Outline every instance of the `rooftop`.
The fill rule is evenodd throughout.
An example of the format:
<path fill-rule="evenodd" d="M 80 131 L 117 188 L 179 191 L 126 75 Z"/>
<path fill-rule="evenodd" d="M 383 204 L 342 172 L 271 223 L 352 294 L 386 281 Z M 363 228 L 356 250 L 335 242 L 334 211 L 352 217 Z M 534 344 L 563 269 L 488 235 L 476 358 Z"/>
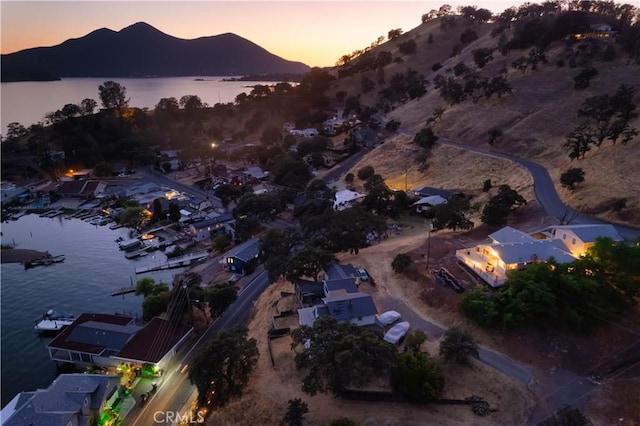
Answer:
<path fill-rule="evenodd" d="M 82 325 L 88 322 L 101 325 L 103 331 L 106 333 L 109 325 L 125 326 L 134 324 L 134 318 L 122 315 L 84 313 L 77 318 L 72 324 L 67 327 L 47 345 L 48 347 L 72 350 L 90 353 L 99 354 L 106 348 L 105 344 L 106 340 L 101 340 L 98 335 L 90 339 L 90 328 Z"/>
<path fill-rule="evenodd" d="M 155 316 L 151 321 L 144 326 L 134 337 L 127 342 L 117 355 L 118 358 L 122 358 L 151 363 L 156 363 L 160 361 L 170 349 L 174 347 L 183 337 L 191 331 L 191 327 L 182 326 L 174 327 L 166 320 Z"/>

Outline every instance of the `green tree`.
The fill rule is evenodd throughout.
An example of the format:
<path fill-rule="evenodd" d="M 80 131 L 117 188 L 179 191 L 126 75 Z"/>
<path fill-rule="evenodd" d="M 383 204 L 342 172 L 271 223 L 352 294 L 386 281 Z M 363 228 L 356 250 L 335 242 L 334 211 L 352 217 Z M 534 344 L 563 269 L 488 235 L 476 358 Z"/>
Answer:
<path fill-rule="evenodd" d="M 415 352 L 419 352 L 422 345 L 427 339 L 426 335 L 423 331 L 418 329 L 408 333 L 405 339 L 405 346 L 408 351 Z"/>
<path fill-rule="evenodd" d="M 154 290 L 156 286 L 154 278 L 145 277 L 147 278 L 143 278 L 136 283 L 136 287 L 135 294 L 136 296 L 143 295 L 143 297 L 147 297 L 148 295 L 153 294 Z"/>
<path fill-rule="evenodd" d="M 413 142 L 420 147 L 430 151 L 435 144 L 439 137 L 435 135 L 435 133 L 431 127 L 425 127 L 420 130 L 414 137 Z"/>
<path fill-rule="evenodd" d="M 289 260 L 286 275 L 286 279 L 293 282 L 304 276 L 311 277 L 316 281 L 319 272 L 332 262 L 336 261 L 335 255 L 327 250 L 312 243 L 307 243 L 304 247 L 295 253 Z"/>
<path fill-rule="evenodd" d="M 427 217 L 432 219 L 434 230 L 447 229 L 455 230 L 460 229 L 472 229 L 475 224 L 466 217 L 471 208 L 470 200 L 467 196 L 461 195 L 450 197 L 447 202 L 432 207 L 427 213 Z"/>
<path fill-rule="evenodd" d="M 518 207 L 527 204 L 526 200 L 516 191 L 512 189 L 509 185 L 501 185 L 497 194 L 490 199 L 488 203 L 484 206 L 481 217 L 482 222 L 490 226 L 499 226 L 505 224 L 508 216 L 511 213 Z"/>
<path fill-rule="evenodd" d="M 583 69 L 579 74 L 574 77 L 574 89 L 585 89 L 589 87 L 591 81 L 598 73 L 597 69 L 590 67 L 586 67 L 588 68 Z"/>
<path fill-rule="evenodd" d="M 142 305 L 143 314 L 142 316 L 144 321 L 149 321 L 153 318 L 160 315 L 166 311 L 169 305 L 170 292 L 168 291 L 162 293 L 156 294 L 152 294 L 144 298 Z"/>
<path fill-rule="evenodd" d="M 288 400 L 288 409 L 280 423 L 281 426 L 303 426 L 304 422 L 305 416 L 309 411 L 308 406 L 305 402 L 298 398 Z"/>
<path fill-rule="evenodd" d="M 216 251 L 221 252 L 227 248 L 231 243 L 230 239 L 224 234 L 218 234 L 214 239 L 214 247 Z"/>
<path fill-rule="evenodd" d="M 291 249 L 297 245 L 302 238 L 298 232 L 293 230 L 289 230 L 269 229 L 262 235 L 260 247 L 260 253 L 259 257 L 268 273 L 270 282 L 276 282 L 287 273 Z"/>
<path fill-rule="evenodd" d="M 561 185 L 573 191 L 575 189 L 575 185 L 584 181 L 585 171 L 581 168 L 571 168 L 561 174 L 560 179 Z"/>
<path fill-rule="evenodd" d="M 497 139 L 498 138 L 503 134 L 502 130 L 498 128 L 492 128 L 488 131 L 489 139 L 489 145 L 493 145 Z"/>
<path fill-rule="evenodd" d="M 571 160 L 575 159 L 584 158 L 585 154 L 591 149 L 590 145 L 595 142 L 595 136 L 593 131 L 587 124 L 583 123 L 577 127 L 569 134 L 565 143 L 564 144 L 564 148 L 568 151 L 568 155 Z"/>
<path fill-rule="evenodd" d="M 7 129 L 6 140 L 15 140 L 27 135 L 28 131 L 23 125 L 17 122 L 12 122 L 7 125 Z"/>
<path fill-rule="evenodd" d="M 408 40 L 403 42 L 399 44 L 398 48 L 399 48 L 400 53 L 405 54 L 413 54 L 415 53 L 417 48 L 417 44 L 415 40 L 414 39 L 410 39 Z"/>
<path fill-rule="evenodd" d="M 451 327 L 445 332 L 443 340 L 441 341 L 439 351 L 441 356 L 447 361 L 453 361 L 459 364 L 466 365 L 470 365 L 469 357 L 473 357 L 479 360 L 479 352 L 477 344 L 469 333 L 457 327 Z"/>
<path fill-rule="evenodd" d="M 473 50 L 472 55 L 473 53 L 473 59 L 476 65 L 481 69 L 491 61 L 493 60 L 493 48 L 479 48 Z"/>
<path fill-rule="evenodd" d="M 373 167 L 374 166 L 367 165 L 368 166 L 364 166 L 358 170 L 357 175 L 360 180 L 364 180 L 365 181 L 376 173 Z"/>
<path fill-rule="evenodd" d="M 231 201 L 236 201 L 244 194 L 241 188 L 235 185 L 229 184 L 223 184 L 214 189 L 214 195 L 219 198 L 224 207 L 228 206 Z"/>
<path fill-rule="evenodd" d="M 210 312 L 212 318 L 216 318 L 223 314 L 226 310 L 237 298 L 237 290 L 234 285 L 227 284 L 204 288 L 203 299 L 207 302 Z"/>
<path fill-rule="evenodd" d="M 80 106 L 81 114 L 84 115 L 90 115 L 94 113 L 96 106 L 97 108 L 97 103 L 94 99 L 88 98 L 86 98 L 81 101 Z"/>
<path fill-rule="evenodd" d="M 400 253 L 395 256 L 391 264 L 393 271 L 399 274 L 406 272 L 412 264 L 413 262 L 409 254 L 405 253 Z"/>
<path fill-rule="evenodd" d="M 125 87 L 119 83 L 112 81 L 107 81 L 99 86 L 98 90 L 100 99 L 104 108 L 108 109 L 115 108 L 119 118 L 122 118 L 123 109 L 128 107 L 129 100 L 126 96 L 126 87 Z"/>
<path fill-rule="evenodd" d="M 162 206 L 162 200 L 159 198 L 157 198 L 153 200 L 153 215 L 151 221 L 153 223 L 155 223 L 164 219 L 164 214 Z"/>
<path fill-rule="evenodd" d="M 209 342 L 204 349 L 198 352 L 189 369 L 189 379 L 196 387 L 198 391 L 197 403 L 199 407 L 209 406 L 218 407 L 225 405 L 232 398 L 241 396 L 257 363 L 259 353 L 256 340 L 247 338 L 248 330 L 244 328 L 235 328 L 215 335 Z"/>
<path fill-rule="evenodd" d="M 488 192 L 492 187 L 492 183 L 491 179 L 487 179 L 483 182 L 483 186 L 482 191 L 484 192 Z"/>
<path fill-rule="evenodd" d="M 393 382 L 395 387 L 410 401 L 423 404 L 428 403 L 438 398 L 443 392 L 445 383 L 444 374 L 441 367 L 425 353 L 406 352 L 398 355 L 396 364 L 393 370 Z"/>
<path fill-rule="evenodd" d="M 380 331 L 358 326 L 349 322 L 338 323 L 333 317 L 327 316 L 316 319 L 312 327 L 302 326 L 292 332 L 292 350 L 296 350 L 295 361 L 297 369 L 305 372 L 302 385 L 302 390 L 309 395 L 314 395 L 319 392 L 324 393 L 330 392 L 337 395 L 348 386 L 361 386 L 367 384 L 374 376 L 381 375 L 388 371 L 395 358 L 396 352 L 395 347 L 382 340 Z"/>

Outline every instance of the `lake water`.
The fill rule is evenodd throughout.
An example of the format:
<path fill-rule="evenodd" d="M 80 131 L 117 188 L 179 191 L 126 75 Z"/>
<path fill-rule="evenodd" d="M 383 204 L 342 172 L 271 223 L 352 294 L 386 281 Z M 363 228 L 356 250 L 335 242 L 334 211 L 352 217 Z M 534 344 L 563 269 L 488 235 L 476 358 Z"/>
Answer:
<path fill-rule="evenodd" d="M 170 284 L 174 275 L 185 270 L 175 269 L 136 275 L 134 267 L 157 265 L 167 259 L 162 252 L 157 251 L 138 259 L 127 260 L 115 241 L 120 235 L 128 239 L 127 228 L 111 230 L 106 226 L 95 226 L 78 219 L 42 218 L 35 214 L 29 214 L 16 221 L 1 223 L 2 245 L 15 244 L 16 248 L 48 251 L 53 255 L 64 254 L 66 258 L 63 263 L 26 269 L 20 264 L 2 263 L 1 268 L 0 302 L 1 342 L 1 405 L 6 405 L 19 391 L 29 391 L 47 387 L 56 376 L 56 363 L 50 360 L 46 346 L 52 337 L 39 337 L 33 329 L 36 319 L 49 309 L 72 313 L 78 316 L 84 312 L 119 313 L 141 316 L 141 298 L 131 294 L 113 297 L 111 293 L 119 287 L 128 286 L 143 277 L 152 277 L 157 282 L 163 281 Z"/>
<path fill-rule="evenodd" d="M 272 84 L 267 82 L 229 81 L 222 81 L 223 77 L 168 77 L 170 78 L 68 78 L 60 81 L 44 82 L 21 82 L 1 83 L 0 87 L 2 136 L 6 135 L 7 125 L 15 121 L 26 127 L 44 120 L 46 114 L 57 110 L 70 103 L 78 104 L 85 98 L 94 99 L 101 108 L 101 103 L 97 88 L 106 81 L 113 80 L 125 86 L 130 107 L 152 108 L 163 98 L 175 97 L 179 101 L 183 95 L 198 95 L 203 102 L 212 106 L 217 103 L 225 103 L 234 102 L 237 95 L 250 92 L 255 84 Z M 195 81 L 196 78 L 201 78 L 205 81 Z"/>

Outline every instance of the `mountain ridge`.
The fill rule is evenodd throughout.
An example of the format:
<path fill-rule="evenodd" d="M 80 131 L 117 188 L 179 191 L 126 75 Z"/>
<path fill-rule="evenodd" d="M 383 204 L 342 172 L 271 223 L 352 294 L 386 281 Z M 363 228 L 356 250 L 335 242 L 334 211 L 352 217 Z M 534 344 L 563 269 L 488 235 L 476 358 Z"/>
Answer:
<path fill-rule="evenodd" d="M 167 34 L 144 22 L 138 22 L 119 31 L 103 28 L 95 30 L 82 37 L 69 39 L 55 46 L 31 48 L 9 54 L 1 55 L 2 64 L 1 77 L 2 82 L 21 81 L 55 80 L 65 77 L 167 77 L 176 76 L 265 74 L 280 73 L 299 74 L 307 72 L 310 67 L 300 62 L 288 61 L 269 52 L 257 44 L 233 33 L 199 37 L 195 39 L 182 39 Z"/>

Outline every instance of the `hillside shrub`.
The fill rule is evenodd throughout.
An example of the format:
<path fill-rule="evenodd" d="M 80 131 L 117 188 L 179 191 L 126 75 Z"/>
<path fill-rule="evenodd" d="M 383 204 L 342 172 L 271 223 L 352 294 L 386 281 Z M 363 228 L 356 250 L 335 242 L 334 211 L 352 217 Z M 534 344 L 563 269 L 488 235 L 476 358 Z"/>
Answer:
<path fill-rule="evenodd" d="M 434 64 L 433 64 L 431 68 L 434 72 L 442 68 L 442 64 L 438 62 Z"/>
<path fill-rule="evenodd" d="M 359 169 L 357 173 L 358 178 L 365 181 L 375 174 L 375 170 L 372 166 L 368 165 Z"/>
<path fill-rule="evenodd" d="M 413 261 L 410 256 L 406 253 L 400 253 L 395 256 L 392 262 L 392 268 L 396 273 L 401 274 L 407 271 L 411 265 L 412 265 Z"/>

